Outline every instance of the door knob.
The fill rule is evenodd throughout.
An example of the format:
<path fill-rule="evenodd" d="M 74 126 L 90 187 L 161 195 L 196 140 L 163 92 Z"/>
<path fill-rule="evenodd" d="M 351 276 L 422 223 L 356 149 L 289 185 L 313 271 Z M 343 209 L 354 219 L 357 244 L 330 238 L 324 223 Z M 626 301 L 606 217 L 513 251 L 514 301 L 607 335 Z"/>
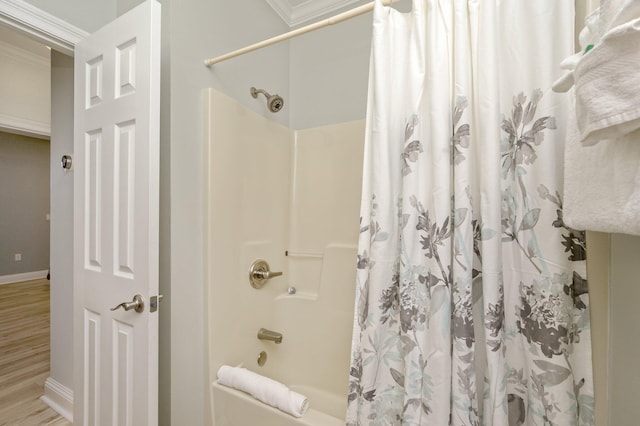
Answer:
<path fill-rule="evenodd" d="M 69 155 L 63 155 L 61 159 L 61 165 L 63 169 L 67 170 L 71 169 L 72 165 L 72 157 Z"/>
<path fill-rule="evenodd" d="M 119 304 L 113 308 L 111 308 L 111 311 L 114 311 L 122 307 L 125 311 L 133 310 L 132 309 L 139 313 L 143 312 L 144 308 L 144 300 L 142 296 L 138 294 L 136 294 L 131 302 L 123 302 Z"/>

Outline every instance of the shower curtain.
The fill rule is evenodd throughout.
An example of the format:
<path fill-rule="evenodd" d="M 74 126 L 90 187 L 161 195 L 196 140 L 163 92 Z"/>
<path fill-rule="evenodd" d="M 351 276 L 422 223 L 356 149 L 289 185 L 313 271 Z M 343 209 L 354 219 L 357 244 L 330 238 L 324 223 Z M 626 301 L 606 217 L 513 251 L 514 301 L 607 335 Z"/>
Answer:
<path fill-rule="evenodd" d="M 353 341 L 347 416 L 347 425 L 590 425 L 594 423 L 589 320 L 584 233 L 568 228 L 562 220 L 562 159 L 567 98 L 550 92 L 562 59 L 573 53 L 573 0 L 414 0 L 411 13 L 400 13 L 376 1 L 370 73 Z"/>

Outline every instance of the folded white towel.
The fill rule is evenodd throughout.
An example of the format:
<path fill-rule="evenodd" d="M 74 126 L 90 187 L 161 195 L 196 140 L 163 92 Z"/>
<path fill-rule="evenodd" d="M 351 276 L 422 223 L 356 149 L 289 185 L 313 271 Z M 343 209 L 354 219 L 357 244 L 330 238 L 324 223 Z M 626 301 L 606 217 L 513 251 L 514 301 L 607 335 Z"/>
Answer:
<path fill-rule="evenodd" d="M 566 58 L 562 61 L 560 65 L 560 69 L 567 70 L 569 71 L 560 77 L 552 86 L 552 90 L 559 93 L 566 92 L 571 89 L 574 84 L 574 71 L 577 64 L 582 58 L 583 54 L 584 53 L 580 52 Z M 588 27 L 584 28 L 583 32 L 588 31 Z"/>
<path fill-rule="evenodd" d="M 610 27 L 616 16 L 618 10 L 626 0 L 609 0 L 604 2 L 599 8 L 585 18 L 584 26 L 579 35 L 579 43 L 581 47 L 580 51 L 575 54 L 564 59 L 560 65 L 560 69 L 567 70 L 552 86 L 553 91 L 558 92 L 566 92 L 574 86 L 574 70 L 586 51 L 587 46 L 593 47 Z"/>
<path fill-rule="evenodd" d="M 240 390 L 250 394 L 255 398 L 265 403 L 281 410 L 296 417 L 301 417 L 305 414 L 309 407 L 308 399 L 305 396 L 291 390 L 284 384 L 250 371 L 244 368 L 224 365 L 217 371 L 218 383 L 222 385 Z"/>
<path fill-rule="evenodd" d="M 640 128 L 640 48 L 640 1 L 629 1 L 616 16 L 609 29 L 590 51 L 582 56 L 575 66 L 573 77 L 575 81 L 576 109 L 577 124 L 582 144 L 593 145 L 605 139 L 615 139 L 630 133 Z M 565 88 L 567 83 L 558 86 Z"/>
<path fill-rule="evenodd" d="M 574 113 L 570 111 L 567 123 L 565 150 L 563 219 L 565 223 L 574 229 L 640 235 L 640 130 L 618 139 L 601 141 L 598 145 L 585 146 L 581 143 Z"/>

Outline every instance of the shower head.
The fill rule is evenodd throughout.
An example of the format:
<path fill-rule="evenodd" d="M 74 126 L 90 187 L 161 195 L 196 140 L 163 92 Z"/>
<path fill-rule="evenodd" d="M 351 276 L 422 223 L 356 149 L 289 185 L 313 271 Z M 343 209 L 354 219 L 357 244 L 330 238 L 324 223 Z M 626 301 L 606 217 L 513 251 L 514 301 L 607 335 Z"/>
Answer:
<path fill-rule="evenodd" d="M 282 97 L 276 94 L 271 95 L 264 90 L 260 89 L 256 89 L 255 87 L 251 87 L 250 92 L 253 98 L 257 98 L 258 93 L 262 93 L 266 98 L 267 102 L 267 106 L 270 111 L 274 113 L 280 111 L 284 105 L 284 101 Z"/>

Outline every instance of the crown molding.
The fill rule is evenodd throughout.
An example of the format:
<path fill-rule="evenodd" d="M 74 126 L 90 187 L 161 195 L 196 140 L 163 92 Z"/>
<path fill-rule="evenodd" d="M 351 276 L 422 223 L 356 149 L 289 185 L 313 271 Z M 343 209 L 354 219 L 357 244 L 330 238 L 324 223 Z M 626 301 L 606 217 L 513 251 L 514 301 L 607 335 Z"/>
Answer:
<path fill-rule="evenodd" d="M 22 0 L 0 0 L 0 22 L 7 24 L 10 27 L 26 34 L 49 46 L 53 49 L 68 55 L 73 55 L 75 45 L 90 34 L 81 29 Z"/>
<path fill-rule="evenodd" d="M 360 0 L 309 0 L 303 1 L 281 0 L 264 0 L 270 5 L 289 27 L 293 27 L 307 23 L 324 15 L 346 7 L 352 4 L 360 2 Z"/>
<path fill-rule="evenodd" d="M 0 112 L 0 131 L 47 140 L 50 139 L 51 130 L 50 123 L 41 122 L 27 118 L 5 114 Z"/>

